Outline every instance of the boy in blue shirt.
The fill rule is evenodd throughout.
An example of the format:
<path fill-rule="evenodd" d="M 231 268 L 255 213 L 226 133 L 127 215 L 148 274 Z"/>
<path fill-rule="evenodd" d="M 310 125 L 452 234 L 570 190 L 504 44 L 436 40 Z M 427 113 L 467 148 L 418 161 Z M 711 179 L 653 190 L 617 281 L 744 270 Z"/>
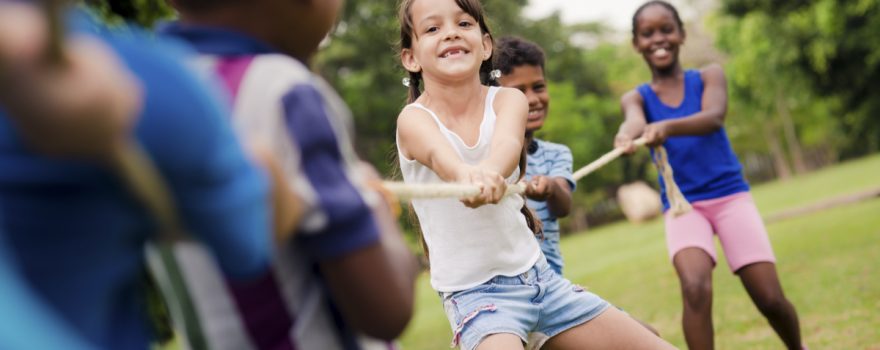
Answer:
<path fill-rule="evenodd" d="M 528 184 L 526 190 L 527 205 L 537 213 L 543 224 L 543 238 L 540 243 L 543 252 L 553 270 L 561 275 L 564 264 L 559 247 L 560 236 L 558 218 L 568 216 L 572 201 L 572 192 L 577 186 L 572 177 L 572 157 L 570 149 L 565 145 L 548 142 L 534 137 L 534 133 L 542 127 L 548 112 L 550 99 L 544 75 L 544 54 L 540 47 L 535 44 L 516 37 L 504 37 L 499 40 L 497 64 L 502 74 L 499 82 L 502 86 L 516 88 L 524 92 L 529 101 L 529 111 L 526 129 L 527 160 L 526 177 Z"/>
<path fill-rule="evenodd" d="M 176 49 L 132 32 L 121 38 L 103 31 L 99 25 L 81 14 L 72 16 L 77 39 L 71 39 L 71 63 L 59 74 L 71 74 L 69 78 L 94 78 L 87 73 L 94 67 L 81 59 L 116 56 L 137 79 L 144 93 L 132 106 L 111 94 L 98 106 L 83 105 L 67 99 L 82 91 L 60 92 L 40 79 L 59 78 L 46 67 L 19 65 L 13 60 L 2 59 L 0 105 L 0 210 L 4 219 L 1 230 L 15 264 L 34 293 L 35 300 L 41 300 L 81 337 L 98 348 L 147 349 L 150 342 L 140 282 L 144 269 L 143 244 L 154 235 L 157 226 L 105 164 L 104 153 L 125 137 L 126 121 L 138 118 L 133 133 L 155 163 L 171 189 L 185 228 L 212 248 L 225 272 L 238 279 L 251 279 L 265 274 L 270 252 L 266 184 L 262 174 L 247 161 L 227 125 L 222 111 L 191 74 L 180 65 L 182 57 Z M 61 142 L 46 136 L 60 131 L 53 127 L 65 122 L 87 133 L 104 137 L 99 142 L 77 133 Z M 87 124 L 59 119 L 79 115 L 99 122 L 90 129 Z M 85 108 L 80 115 L 76 110 L 52 109 L 66 103 Z M 57 158 L 46 154 L 90 158 L 90 162 Z M 95 45 L 78 52 L 80 40 L 90 40 Z M 45 101 L 22 100 L 22 96 L 45 96 Z M 88 147 L 72 149 L 78 136 Z M 10 90 L 13 82 L 22 82 L 21 91 Z M 17 67 L 34 68 L 5 74 Z M 106 120 L 94 116 L 108 111 Z M 126 115 L 128 106 L 138 115 Z M 102 68 L 115 71 L 112 64 Z M 59 86 L 82 87 L 70 84 Z"/>

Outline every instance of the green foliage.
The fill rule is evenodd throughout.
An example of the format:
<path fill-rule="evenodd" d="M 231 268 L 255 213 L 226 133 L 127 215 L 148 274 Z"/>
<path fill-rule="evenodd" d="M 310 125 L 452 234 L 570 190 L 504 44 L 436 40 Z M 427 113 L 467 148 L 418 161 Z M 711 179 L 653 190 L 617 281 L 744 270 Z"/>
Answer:
<path fill-rule="evenodd" d="M 880 77 L 880 38 L 876 35 L 880 30 L 880 0 L 817 0 L 781 1 L 726 0 L 723 7 L 729 16 L 723 19 L 718 31 L 719 45 L 731 55 L 730 65 L 737 97 L 756 104 L 766 112 L 777 94 L 790 103 L 790 108 L 796 112 L 796 123 L 805 141 L 814 142 L 825 139 L 845 157 L 856 156 L 880 150 L 880 100 L 880 85 L 875 83 Z"/>
<path fill-rule="evenodd" d="M 126 22 L 136 24 L 143 27 L 150 28 L 158 21 L 173 18 L 175 13 L 165 0 L 84 0 L 85 4 L 93 10 L 107 22 L 111 24 L 118 24 L 122 22 Z"/>

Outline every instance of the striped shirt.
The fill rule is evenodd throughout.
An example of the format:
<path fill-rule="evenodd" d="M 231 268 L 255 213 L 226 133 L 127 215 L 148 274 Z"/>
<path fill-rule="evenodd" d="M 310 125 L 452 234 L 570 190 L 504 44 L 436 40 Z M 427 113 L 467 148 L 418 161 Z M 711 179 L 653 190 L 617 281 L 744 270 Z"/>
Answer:
<path fill-rule="evenodd" d="M 565 145 L 548 142 L 536 138 L 532 140 L 537 147 L 531 146 L 527 155 L 526 179 L 530 181 L 532 177 L 540 175 L 551 177 L 562 177 L 568 182 L 572 191 L 577 187 L 572 175 L 572 155 L 570 149 Z M 553 269 L 561 274 L 563 264 L 559 246 L 560 233 L 559 229 L 558 218 L 551 214 L 546 201 L 536 201 L 528 198 L 527 205 L 535 211 L 543 224 L 543 239 L 541 243 L 542 251 Z"/>
<path fill-rule="evenodd" d="M 374 199 L 360 189 L 364 188 L 354 169 L 358 160 L 351 142 L 351 116 L 343 102 L 328 85 L 297 60 L 277 53 L 266 45 L 243 34 L 222 29 L 171 24 L 162 31 L 188 41 L 201 55 L 197 65 L 200 70 L 214 74 L 229 95 L 233 106 L 233 125 L 244 143 L 257 142 L 270 148 L 289 179 L 290 186 L 305 200 L 306 212 L 296 238 L 288 245 L 277 249 L 271 273 L 248 283 L 231 282 L 221 276 L 202 247 L 194 244 L 178 244 L 176 255 L 186 276 L 210 349 L 356 349 L 374 346 L 385 349 L 390 345 L 364 339 L 346 325 L 332 304 L 317 268 L 319 262 L 343 256 L 361 248 L 378 243 L 379 233 L 366 201 Z"/>

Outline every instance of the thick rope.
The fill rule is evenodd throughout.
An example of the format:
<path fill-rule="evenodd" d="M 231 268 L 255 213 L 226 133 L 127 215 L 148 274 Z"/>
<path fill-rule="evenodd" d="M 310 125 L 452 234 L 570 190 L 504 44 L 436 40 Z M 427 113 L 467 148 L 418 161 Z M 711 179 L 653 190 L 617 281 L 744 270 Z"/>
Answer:
<path fill-rule="evenodd" d="M 677 217 L 691 211 L 692 207 L 680 190 L 674 180 L 672 167 L 669 165 L 666 151 L 664 147 L 659 146 L 654 148 L 653 159 L 656 166 L 663 179 L 666 191 L 666 195 L 669 202 L 671 213 Z"/>
<path fill-rule="evenodd" d="M 477 185 L 454 183 L 442 183 L 408 184 L 401 182 L 385 181 L 381 184 L 391 193 L 402 200 L 437 198 L 463 198 L 475 196 L 481 192 Z M 679 216 L 690 211 L 692 208 L 680 191 L 673 177 L 672 168 L 669 164 L 664 146 L 654 147 L 654 162 L 663 179 L 672 212 L 675 216 Z M 622 155 L 626 149 L 616 148 L 574 172 L 573 177 L 575 182 L 608 164 Z M 507 187 L 506 195 L 525 193 L 525 184 L 521 182 Z M 642 137 L 632 142 L 636 146 L 645 146 L 645 141 Z"/>
<path fill-rule="evenodd" d="M 574 172 L 572 176 L 575 182 L 579 181 L 580 179 L 606 165 L 622 155 L 626 149 L 622 148 L 615 148 L 615 149 L 605 154 L 596 160 L 581 168 Z M 645 145 L 645 141 L 642 137 L 633 142 L 634 146 L 640 147 Z"/>

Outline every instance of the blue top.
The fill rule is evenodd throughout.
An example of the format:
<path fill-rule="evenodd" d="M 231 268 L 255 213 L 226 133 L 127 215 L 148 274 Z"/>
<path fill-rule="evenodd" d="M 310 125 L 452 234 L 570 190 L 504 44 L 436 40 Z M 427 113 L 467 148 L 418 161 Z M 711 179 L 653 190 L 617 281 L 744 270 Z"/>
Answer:
<path fill-rule="evenodd" d="M 731 146 L 723 127 L 716 131 L 705 135 L 669 137 L 664 144 L 668 154 L 669 161 L 674 173 L 674 180 L 687 200 L 691 202 L 716 198 L 740 192 L 748 191 L 749 187 L 742 175 L 741 166 Z M 646 118 L 648 123 L 690 116 L 702 110 L 702 100 L 704 87 L 700 71 L 688 69 L 685 73 L 685 87 L 683 100 L 679 106 L 674 107 L 664 104 L 647 83 L 636 88 L 643 98 Z M 669 209 L 669 204 L 661 174 L 660 182 L 664 210 Z"/>
<path fill-rule="evenodd" d="M 147 328 L 140 278 L 144 270 L 143 245 L 157 230 L 151 218 L 130 195 L 115 174 L 105 168 L 85 163 L 46 157 L 28 151 L 7 117 L 0 111 L 0 210 L 5 219 L 3 229 L 23 273 L 41 297 L 89 341 L 102 348 L 117 349 L 143 349 L 148 347 L 151 337 Z M 80 16 L 74 21 L 77 32 L 97 37 L 110 47 L 139 80 L 144 91 L 143 107 L 135 128 L 135 136 L 153 160 L 169 185 L 186 229 L 214 250 L 222 268 L 232 276 L 249 278 L 266 272 L 271 250 L 265 175 L 247 161 L 228 125 L 227 116 L 206 89 L 181 63 L 184 59 L 179 48 L 153 40 L 133 29 L 122 35 L 114 35 L 86 16 Z"/>
<path fill-rule="evenodd" d="M 38 298 L 20 273 L 17 265 L 10 255 L 4 237 L 0 234 L 0 292 L 0 310 L 3 310 L 5 317 L 0 318 L 0 349 L 71 349 L 75 350 L 98 349 L 92 345 L 88 343 L 80 336 L 50 308 Z"/>
<path fill-rule="evenodd" d="M 572 175 L 572 166 L 573 160 L 571 152 L 567 146 L 545 141 L 535 138 L 530 146 L 527 155 L 526 179 L 529 180 L 535 176 L 541 175 L 551 177 L 562 177 L 567 181 L 572 191 L 577 187 Z M 563 261 L 559 247 L 560 233 L 559 229 L 558 218 L 551 214 L 546 201 L 537 201 L 527 198 L 527 205 L 534 210 L 543 223 L 543 240 L 540 241 L 542 250 L 550 265 L 557 273 L 562 274 Z"/>

